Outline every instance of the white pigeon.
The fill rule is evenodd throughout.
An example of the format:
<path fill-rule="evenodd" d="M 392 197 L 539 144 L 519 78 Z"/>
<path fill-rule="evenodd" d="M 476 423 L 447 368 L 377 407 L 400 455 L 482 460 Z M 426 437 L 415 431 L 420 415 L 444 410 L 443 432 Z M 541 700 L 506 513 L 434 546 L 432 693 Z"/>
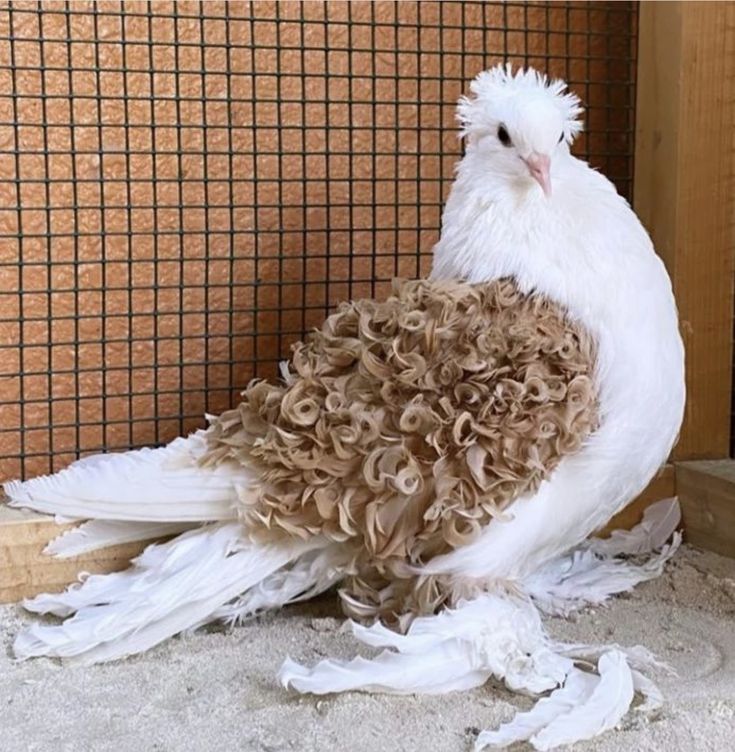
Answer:
<path fill-rule="evenodd" d="M 547 302 L 594 341 L 594 429 L 554 460 L 554 466 L 500 507 L 480 498 L 465 515 L 483 523 L 466 541 L 436 549 L 437 555 L 407 558 L 400 577 L 444 583 L 443 608 L 415 613 L 402 634 L 377 621 L 371 626 L 352 625 L 357 638 L 384 651 L 373 660 L 324 661 L 309 669 L 286 659 L 280 677 L 285 685 L 302 692 L 322 693 L 348 690 L 437 693 L 479 686 L 493 675 L 515 690 L 547 696 L 498 730 L 480 733 L 475 748 L 504 747 L 524 739 L 540 751 L 591 737 L 615 726 L 629 709 L 636 691 L 645 697 L 644 710 L 661 704 L 660 692 L 642 672 L 657 662 L 644 648 L 558 644 L 546 633 L 539 613 L 564 615 L 657 575 L 678 544 L 678 507 L 673 499 L 652 506 L 637 529 L 602 540 L 589 537 L 642 490 L 666 460 L 679 431 L 684 405 L 684 357 L 670 281 L 640 221 L 606 178 L 570 154 L 570 144 L 581 129 L 579 101 L 561 81 L 549 81 L 535 71 L 498 67 L 479 74 L 458 106 L 466 150 L 444 212 L 429 288 L 462 280 L 473 285 L 512 285 L 522 300 Z M 127 572 L 88 577 L 62 594 L 41 595 L 25 603 L 27 609 L 66 618 L 59 626 L 33 624 L 16 638 L 15 651 L 20 658 L 47 654 L 90 664 L 140 652 L 177 633 L 217 619 L 234 622 L 258 612 L 311 597 L 354 575 L 358 555 L 350 544 L 360 524 L 368 530 L 362 543 L 375 556 L 388 555 L 375 538 L 401 527 L 401 507 L 392 506 L 390 525 L 368 501 L 359 521 L 342 497 L 367 493 L 356 486 L 336 491 L 340 503 L 305 486 L 288 503 L 265 488 L 253 457 L 267 451 L 267 443 L 250 424 L 253 403 L 261 405 L 255 421 L 299 407 L 291 424 L 314 425 L 321 409 L 311 396 L 295 397 L 312 365 L 308 348 L 295 351 L 293 367 L 284 367 L 284 388 L 250 386 L 242 408 L 226 414 L 210 428 L 162 448 L 84 458 L 57 475 L 4 485 L 11 503 L 68 518 L 93 520 L 49 544 L 48 553 L 67 557 L 114 543 L 178 534 L 171 542 L 149 546 Z M 406 504 L 427 481 L 408 461 L 399 472 L 370 459 L 376 495 L 401 484 Z M 487 487 L 491 458 L 474 453 L 466 489 Z M 373 337 L 361 314 L 387 310 L 366 304 L 325 325 L 327 340 L 350 315 Z M 310 465 L 307 475 L 322 483 L 326 467 L 350 456 L 343 431 L 338 455 Z M 377 456 L 389 463 L 395 440 L 378 431 L 371 435 Z M 432 341 L 437 325 L 422 309 L 418 325 L 405 326 Z M 388 361 L 364 355 L 360 369 L 382 375 Z M 283 442 L 299 442 L 298 432 L 277 426 L 268 432 Z M 418 394 L 404 414 L 426 415 L 424 394 Z M 282 480 L 290 458 L 282 455 L 268 482 Z M 453 512 L 431 508 L 418 522 L 428 524 Z M 289 535 L 262 537 L 257 531 L 279 524 Z M 321 515 L 322 528 L 297 517 L 304 510 Z M 234 436 L 252 452 L 238 463 Z M 404 355 L 403 367 L 417 379 L 416 360 Z M 432 490 L 448 480 L 436 463 Z M 374 405 L 364 432 L 386 411 Z M 504 401 L 500 376 L 491 399 Z M 218 440 L 219 461 L 211 461 L 213 434 Z M 361 605 L 347 593 L 344 601 L 359 614 Z M 532 445 L 529 464 L 544 465 Z M 338 341 L 348 349 L 358 340 L 342 336 Z M 467 371 L 478 372 L 484 364 L 463 364 Z M 450 399 L 437 400 L 450 413 Z M 436 430 L 425 441 L 438 443 Z"/>

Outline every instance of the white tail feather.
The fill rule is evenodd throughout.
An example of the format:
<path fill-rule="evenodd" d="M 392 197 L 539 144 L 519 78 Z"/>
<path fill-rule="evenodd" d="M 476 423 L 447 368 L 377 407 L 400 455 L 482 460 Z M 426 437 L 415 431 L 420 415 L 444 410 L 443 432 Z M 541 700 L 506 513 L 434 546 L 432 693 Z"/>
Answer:
<path fill-rule="evenodd" d="M 159 539 L 180 533 L 192 528 L 196 523 L 169 523 L 93 520 L 62 534 L 50 542 L 44 549 L 44 553 L 61 559 L 75 557 L 102 548 L 126 543 Z"/>
<path fill-rule="evenodd" d="M 56 474 L 37 478 L 24 482 L 14 481 L 3 484 L 11 506 L 28 507 L 40 512 L 82 519 L 171 522 L 222 521 L 236 518 L 237 487 L 249 485 L 249 476 L 243 468 L 233 463 L 221 463 L 215 468 L 200 467 L 196 461 L 204 449 L 203 430 L 184 438 L 180 438 L 159 449 L 142 449 L 124 453 L 98 455 L 78 461 Z"/>
<path fill-rule="evenodd" d="M 253 544 L 242 541 L 242 527 L 237 523 L 207 526 L 183 534 L 169 543 L 149 546 L 127 571 L 110 575 L 92 576 L 63 594 L 39 596 L 25 604 L 30 610 L 65 615 L 76 612 L 74 616 L 57 626 L 33 624 L 16 639 L 14 650 L 19 659 L 42 655 L 73 658 L 85 664 L 111 660 L 146 650 L 170 636 L 213 619 L 218 609 L 311 549 L 325 545 L 322 540 L 292 541 L 282 544 Z"/>
<path fill-rule="evenodd" d="M 677 499 L 666 499 L 647 508 L 641 523 L 629 531 L 616 531 L 607 539 L 591 538 L 577 548 L 546 563 L 524 581 L 524 589 L 544 612 L 556 615 L 567 615 L 586 606 L 600 604 L 612 595 L 631 590 L 635 585 L 660 575 L 666 563 L 675 553 L 681 543 L 681 534 L 674 532 L 682 517 Z M 650 554 L 657 549 L 661 550 L 639 563 L 618 556 Z M 674 533 L 670 544 L 665 543 Z"/>
<path fill-rule="evenodd" d="M 324 592 L 341 580 L 352 553 L 339 544 L 333 544 L 325 548 L 311 550 L 303 554 L 289 565 L 274 572 L 234 601 L 223 606 L 215 611 L 211 618 L 230 624 L 239 623 L 261 612 L 281 607 L 288 604 L 308 600 Z"/>
<path fill-rule="evenodd" d="M 673 497 L 658 501 L 650 505 L 644 510 L 642 521 L 631 530 L 616 530 L 607 538 L 591 538 L 582 545 L 600 556 L 607 556 L 647 554 L 663 547 L 678 527 L 681 521 L 681 509 L 677 498 Z"/>
<path fill-rule="evenodd" d="M 600 558 L 589 550 L 578 550 L 547 563 L 524 582 L 524 588 L 542 611 L 549 614 L 566 616 L 586 606 L 601 604 L 615 594 L 628 591 L 641 582 L 657 577 L 661 574 L 666 563 L 675 553 L 681 542 L 681 535 L 677 533 L 670 544 L 641 564 L 621 559 Z"/>

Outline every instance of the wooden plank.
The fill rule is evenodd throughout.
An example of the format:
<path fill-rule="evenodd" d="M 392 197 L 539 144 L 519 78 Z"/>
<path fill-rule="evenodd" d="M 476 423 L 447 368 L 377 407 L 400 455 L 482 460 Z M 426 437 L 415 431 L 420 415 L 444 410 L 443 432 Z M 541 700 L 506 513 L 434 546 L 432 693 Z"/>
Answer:
<path fill-rule="evenodd" d="M 676 463 L 676 482 L 683 513 L 686 538 L 688 542 L 706 549 L 735 558 L 735 460 L 726 460 L 697 461 Z"/>
<path fill-rule="evenodd" d="M 682 332 L 687 352 L 687 377 L 688 399 L 685 420 L 674 458 L 713 458 L 729 456 L 732 351 L 733 279 L 735 239 L 735 194 L 732 181 L 735 174 L 735 146 L 733 125 L 735 111 L 735 3 L 695 2 L 646 2 L 640 4 L 634 205 L 670 272 L 679 308 Z"/>
<path fill-rule="evenodd" d="M 674 466 L 668 463 L 651 482 L 644 492 L 610 520 L 610 522 L 597 534 L 603 537 L 608 536 L 613 530 L 630 529 L 639 523 L 647 506 L 662 499 L 672 497 L 676 494 Z"/>
<path fill-rule="evenodd" d="M 61 591 L 70 583 L 75 581 L 80 572 L 98 573 L 116 571 L 127 567 L 131 558 L 135 556 L 145 547 L 146 543 L 124 544 L 64 560 L 57 559 L 41 554 L 45 545 L 73 525 L 57 525 L 51 517 L 21 510 L 11 509 L 0 502 L 0 603 L 14 602 L 40 593 Z"/>

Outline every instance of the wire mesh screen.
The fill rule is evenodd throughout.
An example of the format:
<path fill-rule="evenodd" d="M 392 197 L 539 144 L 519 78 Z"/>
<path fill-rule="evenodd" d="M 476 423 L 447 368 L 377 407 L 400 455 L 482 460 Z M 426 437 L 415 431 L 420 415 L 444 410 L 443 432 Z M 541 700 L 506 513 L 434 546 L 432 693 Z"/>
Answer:
<path fill-rule="evenodd" d="M 227 408 L 252 376 L 274 376 L 276 361 L 340 299 L 383 294 L 390 277 L 424 275 L 440 228 L 440 212 L 460 149 L 454 118 L 455 102 L 475 73 L 503 60 L 530 64 L 568 79 L 587 102 L 587 129 L 576 148 L 615 181 L 623 195 L 631 194 L 636 12 L 634 3 L 325 2 L 103 2 L 12 2 L 0 6 L 0 479 L 56 470 L 81 454 L 164 442 L 203 424 L 203 414 Z"/>

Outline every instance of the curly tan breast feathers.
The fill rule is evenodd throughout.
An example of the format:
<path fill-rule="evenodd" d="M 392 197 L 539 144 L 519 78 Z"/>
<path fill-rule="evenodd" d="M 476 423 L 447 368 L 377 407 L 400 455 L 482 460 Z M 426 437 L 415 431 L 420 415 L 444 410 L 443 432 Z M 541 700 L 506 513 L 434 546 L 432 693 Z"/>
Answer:
<path fill-rule="evenodd" d="M 251 467 L 259 481 L 242 494 L 242 513 L 250 529 L 303 537 L 319 534 L 354 547 L 354 572 L 345 584 L 345 604 L 354 615 L 392 617 L 435 609 L 449 595 L 435 578 L 414 579 L 408 567 L 466 543 L 521 495 L 535 490 L 565 455 L 576 452 L 598 422 L 594 374 L 595 349 L 591 336 L 545 298 L 520 294 L 510 280 L 477 285 L 452 282 L 411 281 L 394 283 L 393 295 L 384 302 L 365 300 L 342 304 L 320 329 L 295 346 L 283 386 L 253 381 L 244 392 L 241 404 L 214 421 L 208 432 L 207 464 L 230 458 Z"/>

